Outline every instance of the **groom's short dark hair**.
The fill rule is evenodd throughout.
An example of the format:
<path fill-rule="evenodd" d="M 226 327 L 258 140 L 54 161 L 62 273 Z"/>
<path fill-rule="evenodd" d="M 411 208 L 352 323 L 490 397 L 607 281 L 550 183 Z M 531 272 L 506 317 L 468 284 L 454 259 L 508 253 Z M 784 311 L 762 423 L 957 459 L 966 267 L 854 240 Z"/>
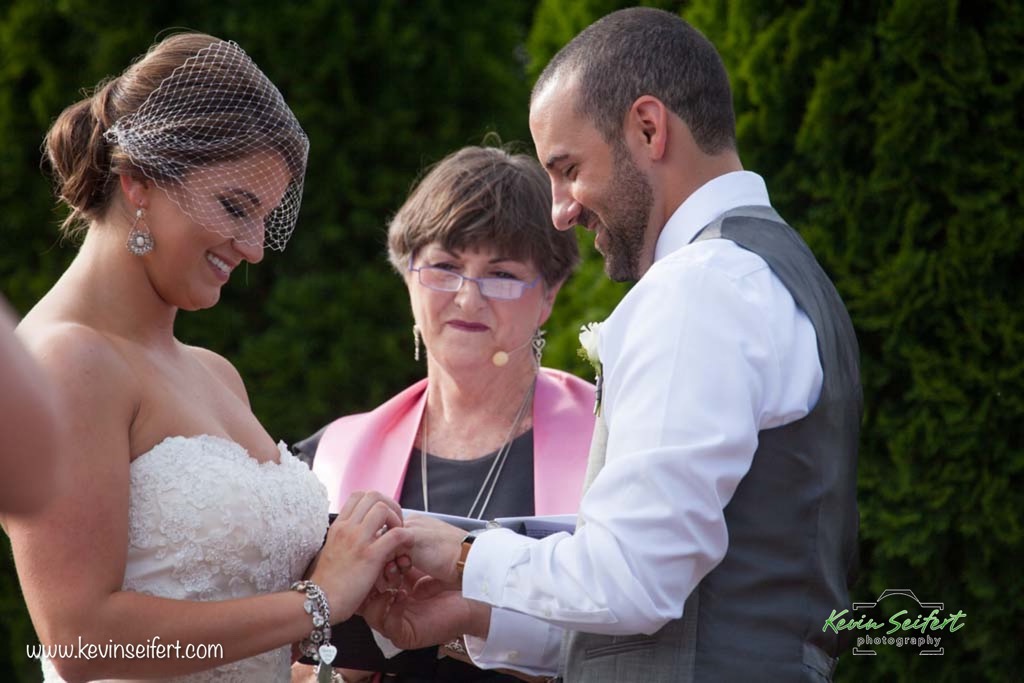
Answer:
<path fill-rule="evenodd" d="M 727 72 L 716 49 L 700 32 L 675 14 L 651 8 L 629 8 L 609 14 L 587 27 L 555 55 L 542 72 L 533 89 L 535 97 L 555 75 L 574 75 L 577 80 L 576 112 L 592 122 L 609 144 L 616 144 L 620 136 L 625 115 L 634 101 L 645 94 L 656 97 L 685 122 L 702 152 L 713 154 L 735 148 L 735 118 Z"/>

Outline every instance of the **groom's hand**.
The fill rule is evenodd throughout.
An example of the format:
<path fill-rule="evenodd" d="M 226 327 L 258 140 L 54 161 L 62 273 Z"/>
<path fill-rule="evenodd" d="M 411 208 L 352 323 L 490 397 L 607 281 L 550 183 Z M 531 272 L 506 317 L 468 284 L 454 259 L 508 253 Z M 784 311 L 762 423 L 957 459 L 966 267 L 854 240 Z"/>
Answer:
<path fill-rule="evenodd" d="M 420 598 L 415 597 L 406 589 L 387 594 L 377 594 L 368 599 L 362 607 L 362 615 L 369 625 L 386 637 L 400 649 L 413 649 L 446 643 L 467 633 L 486 638 L 489 629 L 490 606 L 463 598 L 460 591 L 436 591 L 431 593 L 419 589 L 414 592 Z"/>
<path fill-rule="evenodd" d="M 394 562 L 388 564 L 384 573 L 385 578 L 409 571 L 410 565 L 423 574 L 429 575 L 445 589 L 456 590 L 461 589 L 461 573 L 457 566 L 461 551 L 462 541 L 467 534 L 464 530 L 427 516 L 410 514 L 404 521 L 405 530 L 409 533 L 410 542 L 405 545 L 407 555 L 403 557 L 400 553 Z"/>

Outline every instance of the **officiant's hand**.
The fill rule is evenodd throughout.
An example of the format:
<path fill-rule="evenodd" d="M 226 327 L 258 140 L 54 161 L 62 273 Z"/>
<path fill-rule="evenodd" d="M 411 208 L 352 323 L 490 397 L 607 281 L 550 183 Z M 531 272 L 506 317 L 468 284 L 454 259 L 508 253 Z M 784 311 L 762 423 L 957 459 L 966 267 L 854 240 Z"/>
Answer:
<path fill-rule="evenodd" d="M 410 514 L 405 521 L 405 529 L 409 532 L 411 541 L 406 551 L 407 557 L 399 556 L 395 562 L 388 564 L 384 576 L 393 576 L 396 571 L 406 572 L 410 563 L 417 570 L 435 579 L 443 589 L 454 590 L 461 589 L 461 575 L 457 568 L 462 542 L 466 535 L 464 530 L 428 516 Z"/>
<path fill-rule="evenodd" d="M 408 553 L 412 543 L 412 535 L 403 526 L 400 507 L 391 499 L 375 491 L 353 493 L 346 502 L 329 530 L 325 544 L 314 564 L 309 578 L 323 589 L 328 599 L 332 624 L 347 620 L 365 600 L 389 562 L 394 562 L 398 555 Z"/>
<path fill-rule="evenodd" d="M 364 603 L 361 614 L 370 626 L 386 637 L 396 646 L 403 649 L 414 649 L 446 643 L 467 634 L 484 638 L 488 635 L 490 620 L 490 606 L 464 598 L 459 590 L 441 590 L 438 582 L 426 581 L 419 571 L 413 570 L 406 575 L 406 587 L 393 593 L 375 594 Z"/>

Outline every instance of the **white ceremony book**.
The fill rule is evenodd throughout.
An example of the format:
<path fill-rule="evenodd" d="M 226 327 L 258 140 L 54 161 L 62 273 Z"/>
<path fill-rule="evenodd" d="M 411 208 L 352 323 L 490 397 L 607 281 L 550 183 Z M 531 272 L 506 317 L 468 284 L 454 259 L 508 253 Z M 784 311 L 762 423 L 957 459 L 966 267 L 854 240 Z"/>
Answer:
<path fill-rule="evenodd" d="M 505 528 L 526 536 L 539 539 L 555 533 L 564 532 L 572 534 L 576 526 L 576 514 L 510 517 L 502 517 L 491 520 L 486 520 L 407 509 L 403 509 L 403 517 L 422 515 L 428 516 L 468 531 L 481 528 Z"/>

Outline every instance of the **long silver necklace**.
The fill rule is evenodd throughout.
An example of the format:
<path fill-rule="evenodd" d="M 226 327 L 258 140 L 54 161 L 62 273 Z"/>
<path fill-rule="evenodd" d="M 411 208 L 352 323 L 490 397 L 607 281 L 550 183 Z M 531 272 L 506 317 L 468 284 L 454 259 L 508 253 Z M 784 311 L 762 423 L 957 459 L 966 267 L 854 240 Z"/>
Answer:
<path fill-rule="evenodd" d="M 519 426 L 534 393 L 535 381 L 526 393 L 504 443 L 498 452 L 466 516 L 470 518 L 482 518 L 494 491 Z M 428 414 L 425 406 L 424 410 L 421 458 L 421 473 L 423 508 L 424 512 L 429 512 L 428 478 L 427 465 L 428 443 Z M 486 490 L 486 495 L 478 512 L 475 510 Z"/>

